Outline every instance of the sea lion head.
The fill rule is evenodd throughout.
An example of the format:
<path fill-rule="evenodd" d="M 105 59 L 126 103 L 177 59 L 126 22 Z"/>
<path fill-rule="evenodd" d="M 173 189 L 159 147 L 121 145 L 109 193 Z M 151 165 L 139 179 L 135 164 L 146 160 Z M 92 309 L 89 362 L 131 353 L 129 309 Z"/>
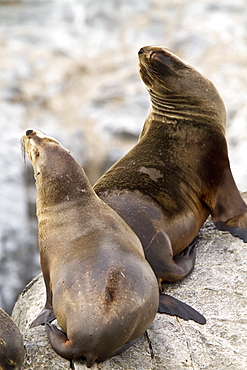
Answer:
<path fill-rule="evenodd" d="M 63 147 L 58 141 L 53 138 L 46 135 L 38 130 L 28 129 L 21 139 L 21 141 L 24 151 L 32 162 L 38 195 L 38 198 L 45 200 L 45 198 L 58 202 L 66 198 L 69 194 L 70 198 L 79 196 L 80 197 L 85 190 L 85 188 L 90 189 L 88 180 L 82 168 L 70 154 L 68 150 Z"/>
<path fill-rule="evenodd" d="M 28 156 L 32 163 L 36 177 L 41 174 L 46 174 L 51 166 L 47 165 L 52 162 L 52 157 L 56 156 L 57 159 L 58 155 L 57 152 L 60 151 L 60 156 L 64 156 L 66 154 L 66 150 L 69 153 L 58 141 L 46 135 L 40 131 L 32 129 L 28 129 L 23 137 L 21 141 L 23 146 L 24 151 Z"/>
<path fill-rule="evenodd" d="M 149 93 L 154 107 L 156 106 L 160 109 L 163 107 L 170 109 L 166 105 L 170 104 L 173 111 L 175 106 L 181 110 L 189 112 L 190 114 L 194 111 L 198 114 L 210 115 L 221 121 L 221 124 L 225 125 L 226 114 L 224 104 L 218 92 L 212 83 L 195 69 L 184 62 L 178 57 L 165 48 L 159 47 L 146 46 L 140 49 L 138 54 L 139 58 L 139 69 L 140 75 Z"/>
<path fill-rule="evenodd" d="M 18 328 L 14 322 L 10 317 L 4 310 L 0 308 L 0 370 L 21 370 L 24 361 L 25 353 L 23 341 L 22 336 Z"/>

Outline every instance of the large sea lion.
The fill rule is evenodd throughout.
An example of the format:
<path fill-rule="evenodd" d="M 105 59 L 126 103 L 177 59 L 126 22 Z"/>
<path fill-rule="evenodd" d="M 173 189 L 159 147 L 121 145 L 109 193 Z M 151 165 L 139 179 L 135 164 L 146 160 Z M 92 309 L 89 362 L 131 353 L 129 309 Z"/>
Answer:
<path fill-rule="evenodd" d="M 51 345 L 59 355 L 68 359 L 85 358 L 87 367 L 91 367 L 95 361 L 103 361 L 127 349 L 148 327 L 152 322 L 158 309 L 159 293 L 157 280 L 149 264 L 145 259 L 140 241 L 131 229 L 118 214 L 107 205 L 96 195 L 83 170 L 67 150 L 54 139 L 47 136 L 36 130 L 28 129 L 22 139 L 24 149 L 33 165 L 37 191 L 37 211 L 41 265 L 46 287 L 47 299 L 45 307 L 32 326 L 46 323 L 46 329 Z M 48 322 L 52 320 L 55 316 L 63 331 Z"/>
<path fill-rule="evenodd" d="M 24 361 L 25 353 L 23 341 L 21 334 L 18 328 L 14 322 L 8 314 L 0 307 L 0 370 L 20 370 L 22 367 Z"/>
<path fill-rule="evenodd" d="M 175 282 L 189 274 L 193 269 L 195 258 L 195 249 L 192 242 L 204 222 L 210 214 L 216 226 L 222 230 L 227 230 L 247 242 L 247 207 L 236 186 L 230 169 L 225 131 L 226 113 L 224 104 L 214 85 L 196 70 L 164 48 L 147 46 L 139 50 L 139 67 L 140 75 L 150 95 L 151 106 L 138 142 L 126 155 L 115 164 L 96 182 L 94 189 L 98 195 L 118 213 L 136 233 L 142 243 L 146 258 L 152 267 L 159 281 Z M 179 304 L 171 306 L 161 294 L 159 311 L 177 315 Z"/>

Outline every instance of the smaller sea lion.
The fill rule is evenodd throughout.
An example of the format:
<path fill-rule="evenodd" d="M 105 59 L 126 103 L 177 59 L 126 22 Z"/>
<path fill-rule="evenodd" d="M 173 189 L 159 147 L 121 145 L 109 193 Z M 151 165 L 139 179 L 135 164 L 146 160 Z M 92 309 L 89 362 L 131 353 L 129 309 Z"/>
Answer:
<path fill-rule="evenodd" d="M 24 361 L 25 353 L 23 341 L 22 336 L 18 328 L 14 322 L 8 314 L 0 307 L 0 370 L 14 370 L 12 369 L 20 370 L 22 367 Z"/>
<path fill-rule="evenodd" d="M 139 50 L 139 67 L 140 75 L 150 95 L 151 106 L 138 142 L 130 151 L 107 171 L 94 185 L 94 189 L 101 199 L 111 206 L 130 226 L 141 240 L 146 258 L 152 267 L 159 281 L 175 282 L 183 278 L 192 271 L 195 260 L 195 247 L 191 244 L 210 213 L 216 226 L 222 230 L 227 230 L 247 242 L 247 207 L 236 186 L 230 168 L 225 133 L 226 113 L 224 104 L 217 90 L 210 81 L 165 48 L 147 46 Z M 173 304 L 161 293 L 159 311 L 181 316 L 178 312 L 181 303 Z"/>
<path fill-rule="evenodd" d="M 37 211 L 39 235 L 40 260 L 46 287 L 47 301 L 44 309 L 31 326 L 35 326 L 45 323 L 49 341 L 56 352 L 68 360 L 85 358 L 87 367 L 91 367 L 95 361 L 103 361 L 124 351 L 150 326 L 157 312 L 159 296 L 157 280 L 144 255 L 140 241 L 123 219 L 96 195 L 82 168 L 60 143 L 36 130 L 28 129 L 22 139 L 24 149 L 33 165 L 37 191 Z M 55 316 L 62 330 L 49 323 Z"/>

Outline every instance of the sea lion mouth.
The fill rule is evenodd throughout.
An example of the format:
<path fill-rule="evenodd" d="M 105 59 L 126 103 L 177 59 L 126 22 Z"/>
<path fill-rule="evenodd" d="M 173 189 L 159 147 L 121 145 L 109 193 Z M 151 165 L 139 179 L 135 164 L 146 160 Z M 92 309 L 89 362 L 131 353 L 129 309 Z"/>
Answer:
<path fill-rule="evenodd" d="M 45 136 L 43 133 L 37 130 L 33 129 L 27 129 L 24 135 L 22 136 L 21 141 L 21 145 L 24 158 L 24 162 L 26 162 L 26 153 L 32 163 L 34 163 L 39 155 L 39 145 L 42 139 L 40 136 Z"/>

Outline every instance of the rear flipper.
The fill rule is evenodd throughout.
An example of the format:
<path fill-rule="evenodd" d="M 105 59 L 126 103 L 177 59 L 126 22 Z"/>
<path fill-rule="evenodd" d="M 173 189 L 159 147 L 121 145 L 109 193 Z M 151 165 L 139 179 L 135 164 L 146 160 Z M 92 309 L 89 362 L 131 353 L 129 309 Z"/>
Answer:
<path fill-rule="evenodd" d="M 46 329 L 47 335 L 53 349 L 62 357 L 69 360 L 81 359 L 85 359 L 87 368 L 91 368 L 92 367 L 98 356 L 95 355 L 94 351 L 87 351 L 89 352 L 84 354 L 81 347 L 81 343 L 74 343 L 69 340 L 65 332 L 59 329 L 54 325 L 46 323 L 45 327 Z M 89 345 L 90 348 L 90 342 Z"/>
<path fill-rule="evenodd" d="M 153 239 L 149 246 L 145 250 L 146 258 L 151 266 L 157 277 L 159 281 L 176 282 L 182 279 L 188 275 L 193 269 L 195 261 L 196 253 L 196 239 L 186 248 L 181 252 L 174 257 L 172 248 L 171 243 L 167 235 L 163 232 L 159 232 Z"/>
<path fill-rule="evenodd" d="M 198 239 L 198 237 L 197 237 L 190 243 L 191 244 L 173 258 L 174 262 L 179 266 L 183 266 L 184 268 L 184 275 L 181 277 L 183 278 L 187 276 L 192 270 L 194 266 L 195 262 L 196 254 L 196 246 Z"/>
<path fill-rule="evenodd" d="M 159 313 L 163 313 L 174 316 L 177 316 L 187 321 L 188 320 L 193 320 L 198 323 L 202 325 L 206 323 L 206 319 L 198 312 L 194 309 L 188 305 L 178 300 L 177 299 L 166 294 L 160 294 L 158 311 Z"/>
<path fill-rule="evenodd" d="M 62 330 L 58 329 L 55 325 L 47 323 L 45 325 L 46 332 L 49 340 L 54 350 L 61 356 L 69 360 L 71 360 L 75 358 L 73 353 L 70 348 L 70 344 L 66 334 Z"/>
<path fill-rule="evenodd" d="M 136 339 L 130 342 L 125 343 L 125 344 L 116 350 L 112 353 L 111 357 L 113 357 L 122 353 L 125 351 L 135 343 L 138 339 L 137 337 Z"/>
<path fill-rule="evenodd" d="M 32 328 L 40 325 L 44 325 L 45 323 L 53 321 L 56 317 L 54 313 L 53 309 L 50 309 L 44 308 L 34 321 L 31 323 L 30 327 Z"/>

